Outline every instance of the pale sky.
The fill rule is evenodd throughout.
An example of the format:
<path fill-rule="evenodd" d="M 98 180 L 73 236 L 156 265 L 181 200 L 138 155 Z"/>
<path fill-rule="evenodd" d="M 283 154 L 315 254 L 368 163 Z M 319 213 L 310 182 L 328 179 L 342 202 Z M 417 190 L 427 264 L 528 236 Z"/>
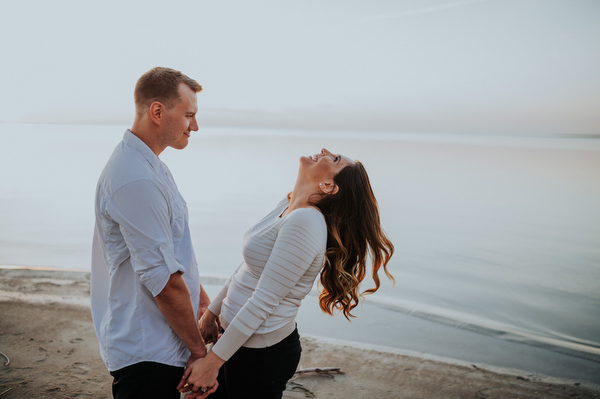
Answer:
<path fill-rule="evenodd" d="M 179 69 L 202 84 L 205 91 L 199 95 L 199 121 L 205 125 L 296 127 L 423 132 L 600 134 L 600 0 L 376 0 L 234 1 L 220 2 L 197 0 L 149 1 L 4 0 L 0 17 L 1 52 L 0 75 L 0 122 L 131 123 L 133 116 L 133 88 L 139 75 L 157 65 Z"/>

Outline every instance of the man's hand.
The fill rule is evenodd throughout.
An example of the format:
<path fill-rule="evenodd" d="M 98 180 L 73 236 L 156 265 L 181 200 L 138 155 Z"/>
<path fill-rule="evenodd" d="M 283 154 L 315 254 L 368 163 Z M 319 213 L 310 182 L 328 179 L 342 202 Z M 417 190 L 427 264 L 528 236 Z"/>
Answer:
<path fill-rule="evenodd" d="M 201 399 L 205 398 L 216 391 L 219 385 L 218 382 L 215 382 L 215 385 L 209 389 L 208 388 L 203 391 L 202 389 L 198 390 L 197 392 L 193 392 L 191 386 L 187 385 L 185 385 L 182 391 L 179 392 L 183 393 L 190 392 L 184 397 L 187 399 Z"/>
<path fill-rule="evenodd" d="M 200 285 L 200 292 L 199 309 L 198 316 L 199 318 L 207 311 L 209 304 L 210 306 L 211 301 L 208 295 L 204 289 L 202 285 Z"/>
<path fill-rule="evenodd" d="M 208 308 L 200 319 L 199 323 L 199 327 L 202 337 L 206 344 L 212 343 L 216 343 L 219 337 L 220 327 L 219 318 L 214 315 Z"/>

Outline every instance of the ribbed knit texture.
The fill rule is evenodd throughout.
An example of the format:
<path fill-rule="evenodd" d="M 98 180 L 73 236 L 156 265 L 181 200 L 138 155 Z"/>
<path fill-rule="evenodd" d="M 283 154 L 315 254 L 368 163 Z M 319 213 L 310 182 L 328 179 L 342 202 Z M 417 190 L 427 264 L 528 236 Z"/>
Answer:
<path fill-rule="evenodd" d="M 302 300 L 310 291 L 323 264 L 327 235 L 327 230 L 324 218 L 318 210 L 313 208 L 303 208 L 292 211 L 287 216 L 279 217 L 288 206 L 287 197 L 268 215 L 246 233 L 244 237 L 243 254 L 244 261 L 233 274 L 208 308 L 214 313 L 221 316 L 221 321 L 226 330 L 222 337 L 212 349 L 216 355 L 225 360 L 229 359 L 241 346 L 254 347 L 262 347 L 271 346 L 279 342 L 293 331 L 295 318 Z"/>

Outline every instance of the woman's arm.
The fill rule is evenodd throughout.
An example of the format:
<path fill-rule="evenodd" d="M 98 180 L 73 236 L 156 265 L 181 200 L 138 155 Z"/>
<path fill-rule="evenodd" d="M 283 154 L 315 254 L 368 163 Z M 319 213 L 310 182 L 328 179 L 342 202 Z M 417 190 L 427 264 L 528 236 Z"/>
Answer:
<path fill-rule="evenodd" d="M 241 263 L 232 274 L 228 279 L 220 291 L 207 308 L 215 315 L 219 315 L 221 311 L 221 307 L 223 299 L 227 296 L 228 289 L 231 282 L 236 273 L 238 272 L 241 267 L 243 263 Z M 202 317 L 203 313 L 200 313 L 199 316 Z"/>
<path fill-rule="evenodd" d="M 313 209 L 300 209 L 289 214 L 281 227 L 271 252 L 260 277 L 258 284 L 252 296 L 244 305 L 228 326 L 226 331 L 211 350 L 222 359 L 227 360 L 239 349 L 267 318 L 296 285 L 312 264 L 316 257 L 324 253 L 326 242 L 327 232 L 325 222 L 321 214 Z"/>
<path fill-rule="evenodd" d="M 205 308 L 199 312 L 199 327 L 202 337 L 206 343 L 216 343 L 217 341 L 220 328 L 220 320 L 217 318 L 220 313 L 223 299 L 226 297 L 231 281 L 242 265 L 241 263 L 232 274 L 212 302 L 209 302 Z M 205 298 L 208 298 L 207 294 Z M 201 298 L 201 304 L 202 302 L 202 296 Z"/>

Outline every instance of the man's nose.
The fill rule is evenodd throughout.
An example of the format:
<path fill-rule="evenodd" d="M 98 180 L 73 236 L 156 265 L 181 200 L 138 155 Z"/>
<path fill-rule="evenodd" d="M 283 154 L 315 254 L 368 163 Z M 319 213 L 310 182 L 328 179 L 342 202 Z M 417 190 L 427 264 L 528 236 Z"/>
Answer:
<path fill-rule="evenodd" d="M 193 131 L 198 131 L 199 129 L 197 121 L 195 116 L 194 115 L 190 124 L 190 129 Z"/>

